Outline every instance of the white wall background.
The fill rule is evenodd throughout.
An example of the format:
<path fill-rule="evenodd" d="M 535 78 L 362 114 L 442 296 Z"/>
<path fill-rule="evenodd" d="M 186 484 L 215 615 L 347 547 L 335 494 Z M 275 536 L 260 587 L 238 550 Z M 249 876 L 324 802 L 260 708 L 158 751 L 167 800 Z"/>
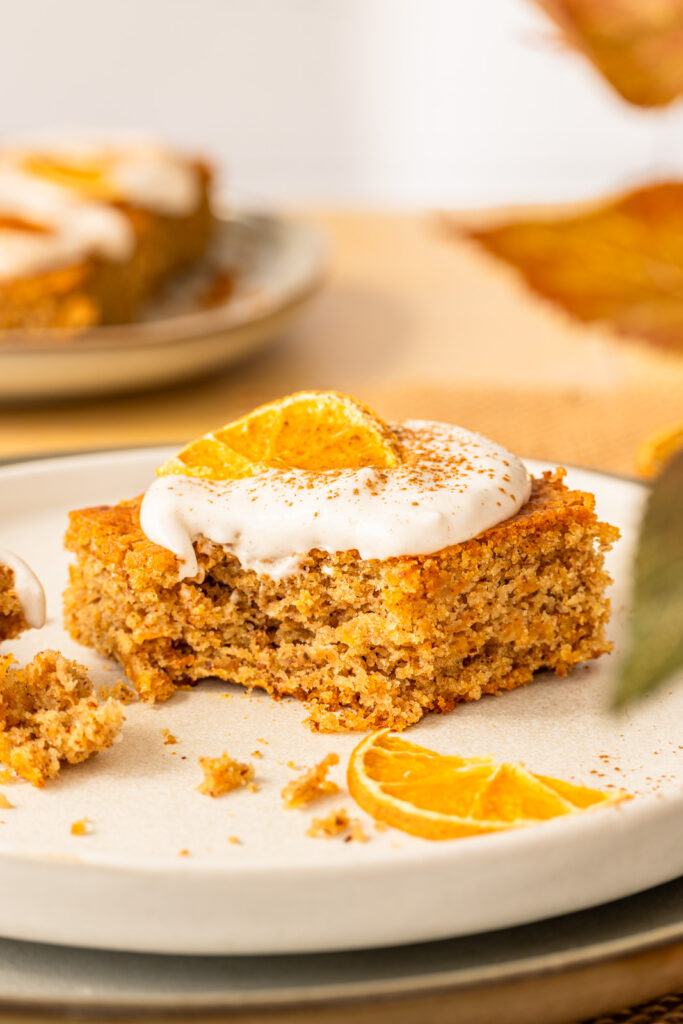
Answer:
<path fill-rule="evenodd" d="M 147 0 L 0 0 L 0 137 L 68 123 L 142 129 L 205 149 L 227 164 L 230 181 L 242 196 L 270 201 L 423 206 L 579 196 L 683 169 L 683 114 L 678 107 L 663 113 L 640 111 L 623 103 L 582 59 L 556 45 L 551 27 L 527 0 Z"/>

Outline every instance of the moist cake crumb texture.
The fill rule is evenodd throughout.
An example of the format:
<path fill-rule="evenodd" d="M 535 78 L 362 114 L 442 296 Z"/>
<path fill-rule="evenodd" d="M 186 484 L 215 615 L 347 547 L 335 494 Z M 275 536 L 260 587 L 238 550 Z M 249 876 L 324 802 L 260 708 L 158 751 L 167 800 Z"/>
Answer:
<path fill-rule="evenodd" d="M 322 797 L 338 793 L 340 788 L 334 781 L 326 779 L 329 768 L 339 763 L 339 756 L 335 753 L 330 753 L 323 758 L 321 762 L 305 772 L 297 778 L 289 782 L 283 789 L 281 793 L 285 807 L 296 808 L 308 804 Z"/>
<path fill-rule="evenodd" d="M 93 686 L 84 667 L 65 658 L 57 651 L 47 650 L 38 654 L 23 668 L 14 668 L 12 655 L 0 656 L 0 760 L 17 774 L 39 787 L 58 775 L 63 762 L 76 764 L 111 746 L 121 729 L 125 716 L 121 702 L 111 699 L 100 705 L 93 693 Z"/>
<path fill-rule="evenodd" d="M 14 571 L 9 567 L 0 563 L 0 640 L 10 639 L 15 637 L 28 628 L 28 626 L 20 600 L 14 585 Z"/>
<path fill-rule="evenodd" d="M 210 797 L 216 797 L 222 794 L 244 786 L 252 790 L 256 788 L 253 783 L 255 772 L 252 765 L 240 762 L 231 757 L 224 751 L 219 757 L 199 757 L 199 763 L 204 775 L 203 782 L 197 787 L 199 792 Z"/>
<path fill-rule="evenodd" d="M 100 701 L 105 701 L 110 698 L 114 699 L 125 705 L 130 704 L 138 700 L 137 692 L 132 688 L 120 680 L 111 685 L 100 685 L 97 689 L 97 693 Z"/>
<path fill-rule="evenodd" d="M 280 580 L 246 569 L 225 546 L 200 538 L 195 547 L 200 572 L 194 579 L 180 579 L 178 557 L 147 539 L 139 524 L 140 499 L 72 512 L 65 545 L 76 555 L 65 596 L 65 624 L 72 638 L 118 660 L 145 702 L 168 700 L 176 687 L 211 677 L 307 702 L 309 727 L 322 731 L 406 728 L 429 712 L 448 712 L 459 703 L 527 684 L 541 668 L 563 677 L 576 665 L 612 649 L 604 634 L 609 612 L 604 555 L 618 537 L 618 529 L 596 519 L 593 495 L 565 488 L 562 469 L 533 480 L 531 497 L 516 514 L 472 539 L 427 555 L 404 555 L 383 559 L 361 559 L 356 551 L 329 553 L 314 549 L 303 556 L 297 573 Z"/>

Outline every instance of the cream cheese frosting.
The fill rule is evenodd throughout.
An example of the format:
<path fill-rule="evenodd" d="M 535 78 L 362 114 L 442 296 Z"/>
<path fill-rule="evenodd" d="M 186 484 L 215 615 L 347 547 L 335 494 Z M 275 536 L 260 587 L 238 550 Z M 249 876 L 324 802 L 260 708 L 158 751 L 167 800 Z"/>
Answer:
<path fill-rule="evenodd" d="M 129 219 L 112 202 L 118 199 L 171 217 L 190 214 L 199 204 L 201 185 L 197 169 L 190 161 L 155 144 L 142 142 L 101 145 L 66 140 L 30 148 L 11 148 L 0 152 L 0 278 L 22 277 L 63 266 L 91 255 L 103 256 L 113 260 L 123 260 L 133 254 L 135 235 Z M 36 157 L 64 165 L 100 169 L 104 198 L 64 184 L 36 172 L 34 164 Z"/>
<path fill-rule="evenodd" d="M 41 628 L 45 623 L 46 602 L 43 588 L 39 580 L 24 560 L 13 553 L 4 549 L 0 549 L 0 564 L 12 569 L 14 576 L 14 589 L 17 594 L 22 611 L 28 625 L 33 628 Z"/>
<path fill-rule="evenodd" d="M 179 558 L 181 578 L 193 578 L 199 573 L 194 543 L 203 537 L 232 551 L 243 567 L 279 579 L 296 572 L 305 553 L 314 549 L 331 553 L 356 549 L 362 559 L 384 559 L 404 555 L 426 555 L 465 541 L 515 514 L 530 497 L 531 477 L 521 461 L 498 444 L 460 427 L 425 421 L 408 421 L 393 427 L 405 456 L 401 463 L 390 469 L 365 468 L 315 472 L 294 469 L 268 470 L 243 479 L 216 482 L 188 476 L 170 475 L 156 479 L 144 495 L 140 515 L 141 528 L 150 540 L 171 551 Z"/>

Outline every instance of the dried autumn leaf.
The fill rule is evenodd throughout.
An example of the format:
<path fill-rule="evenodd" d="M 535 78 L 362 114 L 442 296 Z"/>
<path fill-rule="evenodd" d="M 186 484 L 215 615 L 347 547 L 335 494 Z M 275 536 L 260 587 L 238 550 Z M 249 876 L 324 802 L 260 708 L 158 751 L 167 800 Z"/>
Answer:
<path fill-rule="evenodd" d="M 683 91 L 683 0 L 536 0 L 537 4 L 554 20 L 566 41 L 584 54 L 624 99 L 640 106 L 656 106 L 668 104 Z"/>
<path fill-rule="evenodd" d="M 683 667 L 683 452 L 679 452 L 668 464 L 654 483 L 642 524 L 634 570 L 633 615 L 627 651 L 622 664 L 614 702 L 616 706 L 622 706 L 654 689 Z"/>
<path fill-rule="evenodd" d="M 666 349 L 683 351 L 683 183 L 663 183 L 641 188 L 584 213 L 562 219 L 519 220 L 484 229 L 457 228 L 495 256 L 516 268 L 535 292 L 556 303 L 581 322 L 602 322 L 621 334 L 638 337 Z"/>

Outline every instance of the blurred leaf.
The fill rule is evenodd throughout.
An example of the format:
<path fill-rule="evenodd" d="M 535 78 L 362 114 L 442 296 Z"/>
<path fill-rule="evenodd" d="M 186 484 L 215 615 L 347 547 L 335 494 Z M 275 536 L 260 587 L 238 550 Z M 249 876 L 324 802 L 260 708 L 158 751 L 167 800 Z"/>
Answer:
<path fill-rule="evenodd" d="M 643 338 L 658 346 L 683 352 L 683 183 L 664 183 L 641 188 L 580 215 L 556 220 L 547 219 L 515 221 L 484 229 L 457 228 L 498 258 L 514 266 L 537 293 L 554 302 L 583 322 L 604 322 L 620 333 Z"/>
<path fill-rule="evenodd" d="M 537 4 L 553 19 L 570 45 L 583 52 L 621 96 L 631 103 L 643 106 L 657 106 L 667 104 L 683 92 L 683 0 L 536 0 Z"/>
<path fill-rule="evenodd" d="M 634 571 L 633 617 L 626 655 L 623 661 L 614 700 L 615 706 L 621 706 L 649 692 L 668 679 L 677 670 L 683 668 L 683 452 L 679 452 L 666 467 L 654 483 L 642 524 Z"/>

